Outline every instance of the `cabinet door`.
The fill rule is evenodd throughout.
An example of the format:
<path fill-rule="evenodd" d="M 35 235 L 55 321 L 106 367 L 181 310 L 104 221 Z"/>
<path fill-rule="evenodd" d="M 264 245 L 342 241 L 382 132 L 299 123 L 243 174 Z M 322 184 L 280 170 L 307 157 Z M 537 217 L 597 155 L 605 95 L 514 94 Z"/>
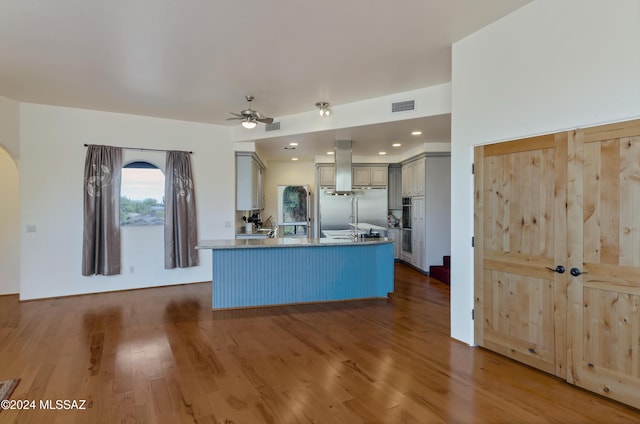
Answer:
<path fill-rule="evenodd" d="M 335 166 L 320 166 L 319 169 L 319 177 L 320 183 L 318 184 L 322 187 L 335 187 Z"/>
<path fill-rule="evenodd" d="M 388 180 L 388 167 L 370 167 L 370 184 L 373 186 L 377 186 L 386 187 Z"/>
<path fill-rule="evenodd" d="M 425 195 L 425 169 L 426 161 L 423 157 L 423 159 L 417 160 L 415 164 L 415 171 L 414 176 L 415 180 L 414 185 L 414 190 L 413 194 L 417 196 L 421 196 Z"/>
<path fill-rule="evenodd" d="M 566 374 L 566 280 L 568 273 L 553 272 L 557 265 L 566 265 L 566 186 L 567 134 L 552 135 L 478 147 L 475 151 L 475 269 L 475 335 L 477 344 L 529 365 L 564 378 Z"/>
<path fill-rule="evenodd" d="M 353 186 L 371 186 L 371 167 L 353 167 L 352 172 Z"/>
<path fill-rule="evenodd" d="M 245 211 L 253 209 L 253 192 L 252 188 L 253 180 L 253 162 L 251 157 L 246 155 L 236 155 L 236 210 Z"/>
<path fill-rule="evenodd" d="M 420 269 L 425 270 L 425 236 L 425 201 L 424 197 L 414 197 L 412 200 L 412 231 L 413 243 L 412 247 L 413 251 L 413 265 Z"/>
<path fill-rule="evenodd" d="M 260 209 L 264 208 L 264 204 L 263 181 L 263 175 L 264 169 L 256 162 L 254 162 L 255 168 L 254 167 L 255 179 L 255 198 L 254 209 Z"/>
<path fill-rule="evenodd" d="M 415 161 L 407 164 L 403 165 L 402 170 L 402 192 L 403 196 L 411 196 L 415 194 Z"/>
<path fill-rule="evenodd" d="M 249 153 L 241 153 L 236 155 L 236 210 L 245 211 L 260 209 L 263 207 L 264 200 L 263 196 L 262 177 L 263 169 L 261 164 Z"/>
<path fill-rule="evenodd" d="M 401 201 L 402 191 L 401 168 L 393 167 L 388 168 L 388 208 L 396 210 L 402 209 L 402 205 Z"/>

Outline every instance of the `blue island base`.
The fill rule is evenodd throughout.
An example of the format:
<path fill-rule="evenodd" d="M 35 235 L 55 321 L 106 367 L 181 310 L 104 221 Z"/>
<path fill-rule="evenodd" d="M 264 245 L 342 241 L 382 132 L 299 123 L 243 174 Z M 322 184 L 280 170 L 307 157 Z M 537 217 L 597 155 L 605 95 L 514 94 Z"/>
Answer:
<path fill-rule="evenodd" d="M 212 249 L 213 261 L 212 288 L 212 309 L 224 309 L 302 303 L 332 301 L 367 298 L 382 298 L 394 291 L 394 263 L 392 243 L 351 243 L 341 245 L 321 246 L 220 249 Z"/>

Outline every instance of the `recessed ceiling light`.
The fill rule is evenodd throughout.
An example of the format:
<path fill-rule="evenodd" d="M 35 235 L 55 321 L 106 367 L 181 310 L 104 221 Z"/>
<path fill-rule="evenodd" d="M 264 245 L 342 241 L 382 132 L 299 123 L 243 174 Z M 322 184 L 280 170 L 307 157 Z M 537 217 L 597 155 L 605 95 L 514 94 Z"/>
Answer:
<path fill-rule="evenodd" d="M 288 144 L 291 146 L 298 146 L 298 143 L 296 142 L 292 142 Z"/>
<path fill-rule="evenodd" d="M 382 151 L 377 154 L 381 155 L 385 155 L 388 154 L 384 151 Z"/>
<path fill-rule="evenodd" d="M 327 154 L 329 155 L 333 155 L 336 153 L 333 151 L 328 151 Z"/>
<path fill-rule="evenodd" d="M 414 131 L 410 134 L 415 135 L 420 135 L 423 133 L 420 131 Z"/>
<path fill-rule="evenodd" d="M 401 143 L 396 143 L 392 144 L 392 147 L 400 147 L 401 145 Z"/>
<path fill-rule="evenodd" d="M 299 160 L 298 159 L 297 157 L 294 157 L 290 160 L 295 161 Z"/>

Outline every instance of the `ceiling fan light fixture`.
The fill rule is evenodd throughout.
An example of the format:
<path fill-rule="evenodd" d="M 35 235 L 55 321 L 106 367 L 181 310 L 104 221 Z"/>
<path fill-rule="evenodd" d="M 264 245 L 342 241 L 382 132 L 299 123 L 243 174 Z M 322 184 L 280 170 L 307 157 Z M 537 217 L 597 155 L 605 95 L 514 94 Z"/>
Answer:
<path fill-rule="evenodd" d="M 255 121 L 249 118 L 246 119 L 242 121 L 242 125 L 244 128 L 251 129 L 255 128 L 257 124 Z"/>
<path fill-rule="evenodd" d="M 328 102 L 318 102 L 314 105 L 319 109 L 319 113 L 321 117 L 329 116 L 331 115 L 331 111 L 330 106 Z"/>

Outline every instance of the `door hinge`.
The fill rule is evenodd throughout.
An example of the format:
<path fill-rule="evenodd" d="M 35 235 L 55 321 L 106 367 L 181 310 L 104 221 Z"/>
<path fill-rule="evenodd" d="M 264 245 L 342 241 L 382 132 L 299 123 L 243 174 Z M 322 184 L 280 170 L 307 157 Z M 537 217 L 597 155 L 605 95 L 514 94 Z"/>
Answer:
<path fill-rule="evenodd" d="M 475 174 L 475 165 L 473 162 L 471 168 L 472 168 L 471 171 L 472 174 Z"/>
<path fill-rule="evenodd" d="M 471 314 L 472 320 L 475 320 L 475 309 L 472 309 Z"/>
<path fill-rule="evenodd" d="M 475 237 L 472 237 L 471 243 L 471 247 L 475 247 Z"/>

